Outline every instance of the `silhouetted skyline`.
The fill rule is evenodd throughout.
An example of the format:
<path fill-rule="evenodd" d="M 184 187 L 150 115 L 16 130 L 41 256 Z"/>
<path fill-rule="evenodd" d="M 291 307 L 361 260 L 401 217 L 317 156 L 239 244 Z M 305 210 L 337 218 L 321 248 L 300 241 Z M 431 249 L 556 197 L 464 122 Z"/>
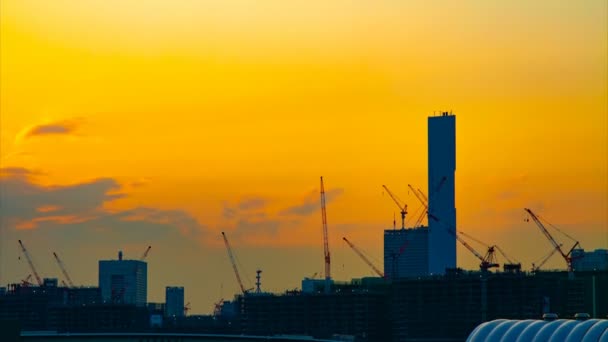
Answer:
<path fill-rule="evenodd" d="M 135 260 L 149 244 L 153 246 L 148 259 L 148 301 L 163 301 L 165 286 L 184 286 L 193 313 L 210 313 L 215 302 L 239 292 L 219 232 L 227 231 L 242 265 L 243 278 L 253 286 L 255 269 L 263 268 L 262 287 L 273 292 L 299 287 L 302 278 L 324 270 L 318 177 L 324 175 L 333 277 L 342 280 L 374 274 L 341 240 L 345 235 L 376 260 L 382 260 L 383 230 L 391 227 L 396 208 L 380 186 L 387 183 L 415 212 L 419 204 L 406 185 L 427 189 L 427 117 L 445 110 L 457 113 L 456 203 L 458 228 L 484 241 L 495 241 L 524 263 L 524 269 L 550 251 L 550 246 L 532 222 L 524 222 L 527 206 L 578 239 L 586 250 L 608 247 L 608 48 L 607 3 L 599 2 L 469 3 L 382 3 L 363 1 L 349 5 L 317 1 L 252 3 L 148 1 L 144 4 L 103 1 L 1 1 L 0 96 L 0 285 L 22 280 L 31 272 L 19 252 L 17 239 L 25 241 L 42 276 L 62 277 L 51 252 L 58 252 L 76 284 L 97 285 L 97 261 L 113 258 L 119 249 Z M 476 270 L 479 261 L 458 245 L 458 266 Z M 546 268 L 564 267 L 563 261 L 554 255 Z"/>

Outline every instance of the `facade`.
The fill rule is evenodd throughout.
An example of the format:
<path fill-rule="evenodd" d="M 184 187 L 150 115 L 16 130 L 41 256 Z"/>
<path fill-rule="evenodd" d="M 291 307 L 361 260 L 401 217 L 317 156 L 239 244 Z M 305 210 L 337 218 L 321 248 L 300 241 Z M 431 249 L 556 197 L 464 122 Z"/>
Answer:
<path fill-rule="evenodd" d="M 296 293 L 264 296 L 247 295 L 241 298 L 243 311 L 243 333 L 247 335 L 299 335 L 325 339 L 335 337 L 339 335 L 352 337 L 356 341 L 390 341 L 389 321 L 386 309 L 386 294 L 374 291 L 357 293 L 307 294 Z"/>
<path fill-rule="evenodd" d="M 438 116 L 428 117 L 428 159 L 429 237 L 429 274 L 444 274 L 446 269 L 456 268 L 456 242 L 455 233 L 457 229 L 456 220 L 455 195 L 456 145 L 455 125 L 457 120 L 454 115 L 445 112 Z"/>
<path fill-rule="evenodd" d="M 589 271 L 604 270 L 608 270 L 608 250 L 604 249 L 597 249 L 592 252 L 587 252 L 582 249 L 574 249 L 571 254 L 572 258 L 572 266 L 575 271 Z"/>
<path fill-rule="evenodd" d="M 449 272 L 443 276 L 434 276 L 418 279 L 406 279 L 393 282 L 390 295 L 391 317 L 393 341 L 429 340 L 462 341 L 481 323 L 495 319 L 537 319 L 549 312 L 558 314 L 560 318 L 572 318 L 577 313 L 589 313 L 592 318 L 604 318 L 608 313 L 608 292 L 600 290 L 608 287 L 608 271 L 575 273 L 574 279 L 565 271 L 560 272 L 514 273 L 468 272 L 457 270 Z"/>
<path fill-rule="evenodd" d="M 165 315 L 168 317 L 180 317 L 184 316 L 184 287 L 166 287 L 165 298 Z"/>
<path fill-rule="evenodd" d="M 393 279 L 424 276 L 428 274 L 428 244 L 429 232 L 426 227 L 419 227 L 421 228 L 384 230 L 384 273 L 386 278 Z"/>
<path fill-rule="evenodd" d="M 107 303 L 134 304 L 138 306 L 144 306 L 147 301 L 147 263 L 137 260 L 123 260 L 121 251 L 118 260 L 99 260 L 99 285 L 103 302 Z"/>

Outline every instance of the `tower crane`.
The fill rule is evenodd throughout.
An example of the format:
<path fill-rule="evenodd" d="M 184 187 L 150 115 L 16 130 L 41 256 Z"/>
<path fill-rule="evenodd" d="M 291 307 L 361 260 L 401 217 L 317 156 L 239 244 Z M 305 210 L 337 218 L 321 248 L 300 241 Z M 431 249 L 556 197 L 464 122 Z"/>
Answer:
<path fill-rule="evenodd" d="M 321 175 L 320 180 L 320 196 L 322 212 L 323 237 L 324 241 L 324 251 L 325 273 L 325 292 L 328 293 L 330 285 L 331 277 L 331 265 L 329 245 L 328 238 L 328 234 L 326 212 L 326 203 L 324 185 L 323 181 L 323 177 Z"/>
<path fill-rule="evenodd" d="M 453 227 L 449 227 L 445 226 L 446 230 L 453 236 L 466 248 L 476 257 L 480 260 L 480 266 L 479 266 L 482 271 L 486 271 L 491 268 L 497 267 L 501 266 L 495 260 L 495 247 L 490 245 L 484 257 L 467 243 Z M 443 223 L 434 215 L 429 212 L 429 217 L 438 222 Z"/>
<path fill-rule="evenodd" d="M 27 250 L 21 240 L 18 240 L 18 242 L 24 255 L 25 255 L 26 259 L 39 286 L 43 286 L 43 282 L 35 268 L 33 263 Z"/>
<path fill-rule="evenodd" d="M 238 270 L 234 256 L 231 248 L 225 233 L 223 231 L 222 233 L 223 239 L 226 247 L 229 258 L 231 263 L 238 283 L 241 290 L 243 294 L 247 294 L 248 290 L 246 290 L 243 284 L 240 276 Z"/>
<path fill-rule="evenodd" d="M 407 212 L 407 204 L 402 204 L 402 201 L 395 195 L 390 191 L 386 185 L 382 185 L 382 186 L 387 192 L 394 202 L 398 207 L 400 210 L 402 221 L 402 229 L 405 229 L 405 219 Z"/>
<path fill-rule="evenodd" d="M 555 248 L 554 248 L 545 256 L 538 260 L 541 262 L 537 265 L 534 264 L 537 262 L 533 262 L 532 265 L 532 272 L 534 272 L 539 271 L 542 266 L 559 250 Z M 560 247 L 564 245 L 562 244 L 560 244 Z"/>
<path fill-rule="evenodd" d="M 30 281 L 32 277 L 32 274 L 29 274 L 26 278 L 21 280 L 21 284 L 23 287 L 27 287 L 33 284 Z"/>
<path fill-rule="evenodd" d="M 488 253 L 494 254 L 496 251 L 502 255 L 506 262 L 502 265 L 505 271 L 521 271 L 521 263 L 513 261 L 498 245 L 490 245 L 462 231 L 458 233 L 482 245 L 488 249 Z M 494 257 L 491 258 L 494 259 Z"/>
<path fill-rule="evenodd" d="M 58 256 L 54 251 L 53 253 L 54 257 L 64 276 L 68 283 L 70 288 L 71 288 L 75 287 L 68 273 L 65 268 L 65 266 Z"/>
<path fill-rule="evenodd" d="M 151 246 L 148 246 L 144 253 L 143 254 L 140 258 L 139 260 L 142 261 L 144 261 L 148 255 L 151 248 Z"/>
<path fill-rule="evenodd" d="M 343 239 L 349 246 L 367 265 L 371 267 L 373 271 L 381 277 L 385 278 L 385 274 L 382 272 L 375 266 L 373 264 L 360 250 L 345 237 L 343 237 Z"/>
<path fill-rule="evenodd" d="M 572 251 L 578 246 L 580 246 L 579 242 L 575 240 L 575 243 L 571 249 L 566 253 L 561 248 L 562 245 L 557 243 L 556 241 L 545 227 L 540 220 L 537 215 L 535 215 L 529 208 L 523 208 L 532 218 L 541 231 L 550 242 L 554 249 L 558 251 L 566 262 L 568 271 L 571 272 L 573 271 L 572 264 L 573 259 L 571 255 Z"/>

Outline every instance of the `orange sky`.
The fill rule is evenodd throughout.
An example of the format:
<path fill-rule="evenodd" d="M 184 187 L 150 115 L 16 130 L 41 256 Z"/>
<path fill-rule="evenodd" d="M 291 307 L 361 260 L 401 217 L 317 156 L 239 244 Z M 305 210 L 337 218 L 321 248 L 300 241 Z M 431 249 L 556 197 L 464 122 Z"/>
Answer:
<path fill-rule="evenodd" d="M 412 212 L 420 205 L 407 191 L 407 183 L 426 189 L 426 117 L 435 111 L 452 110 L 457 116 L 457 208 L 459 229 L 501 246 L 526 266 L 551 250 L 538 228 L 524 221 L 523 207 L 530 207 L 577 238 L 586 249 L 608 248 L 608 7 L 605 1 L 467 1 L 458 3 L 439 1 L 263 1 L 35 1 L 9 0 L 1 2 L 0 166 L 14 171 L 4 173 L 1 189 L 9 202 L 18 194 L 16 213 L 3 213 L 0 282 L 4 284 L 24 278 L 30 272 L 19 256 L 16 239 L 24 239 L 43 275 L 59 276 L 49 252 L 56 249 L 78 283 L 97 284 L 97 259 L 114 258 L 118 248 L 137 258 L 150 243 L 149 300 L 162 302 L 164 285 L 184 285 L 194 312 L 209 312 L 221 295 L 228 299 L 238 290 L 218 233 L 227 230 L 244 269 L 253 278 L 255 267 L 263 268 L 263 285 L 274 292 L 299 286 L 301 278 L 323 270 L 321 215 L 318 209 L 318 176 L 323 175 L 330 195 L 328 217 L 335 276 L 343 280 L 371 274 L 369 268 L 340 241 L 344 234 L 382 264 L 382 229 L 390 227 L 396 208 L 380 187 L 385 184 L 407 201 Z M 459 246 L 459 266 L 475 269 L 476 259 Z M 547 267 L 562 267 L 563 261 L 555 255 Z"/>

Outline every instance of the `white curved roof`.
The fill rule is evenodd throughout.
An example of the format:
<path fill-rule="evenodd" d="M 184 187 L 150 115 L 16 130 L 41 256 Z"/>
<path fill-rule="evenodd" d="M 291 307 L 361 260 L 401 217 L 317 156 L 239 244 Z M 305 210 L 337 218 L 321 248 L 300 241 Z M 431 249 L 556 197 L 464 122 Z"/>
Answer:
<path fill-rule="evenodd" d="M 504 342 L 545 341 L 588 342 L 586 341 L 608 342 L 608 320 L 602 319 L 574 320 L 559 319 L 551 321 L 537 320 L 514 320 L 499 319 L 483 323 L 476 327 L 467 339 L 467 342 L 491 342 L 497 341 Z"/>

